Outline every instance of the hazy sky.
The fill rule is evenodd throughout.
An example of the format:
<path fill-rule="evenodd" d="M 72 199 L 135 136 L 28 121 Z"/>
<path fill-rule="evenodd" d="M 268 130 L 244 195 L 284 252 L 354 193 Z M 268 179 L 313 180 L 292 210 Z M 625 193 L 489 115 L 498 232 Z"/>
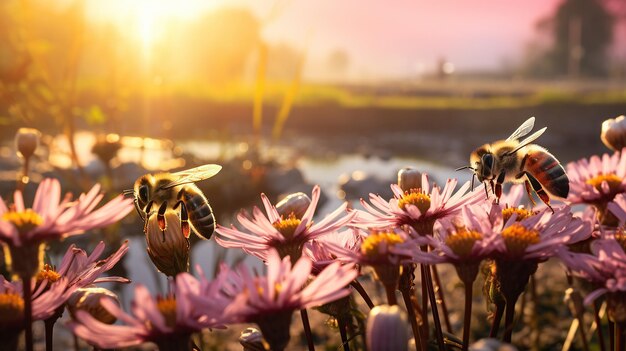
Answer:
<path fill-rule="evenodd" d="M 415 73 L 421 69 L 430 70 L 441 56 L 455 64 L 458 70 L 477 69 L 498 69 L 505 61 L 514 62 L 520 59 L 526 46 L 536 35 L 535 26 L 538 20 L 550 15 L 561 0 L 534 0 L 514 1 L 492 0 L 397 0 L 391 1 L 369 0 L 304 0 L 282 1 L 242 0 L 135 0 L 131 1 L 115 0 L 88 0 L 89 15 L 100 20 L 111 20 L 120 23 L 137 21 L 138 16 L 148 20 L 152 26 L 158 28 L 159 21 L 175 18 L 182 20 L 197 17 L 207 10 L 221 6 L 242 6 L 253 10 L 264 23 L 263 36 L 272 41 L 285 41 L 295 46 L 308 48 L 308 65 L 322 64 L 331 51 L 338 49 L 348 52 L 353 73 L 361 77 L 381 75 L 391 77 L 404 76 Z M 625 30 L 621 27 L 618 41 L 626 42 Z M 621 46 L 619 55 L 626 56 L 626 49 Z M 276 16 L 270 16 L 276 3 Z"/>

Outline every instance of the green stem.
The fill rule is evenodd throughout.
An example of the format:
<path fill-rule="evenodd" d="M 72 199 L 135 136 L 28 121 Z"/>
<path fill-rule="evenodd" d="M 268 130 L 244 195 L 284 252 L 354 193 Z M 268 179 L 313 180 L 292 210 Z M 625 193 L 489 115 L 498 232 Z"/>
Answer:
<path fill-rule="evenodd" d="M 314 351 L 315 349 L 310 325 L 307 311 L 306 309 L 302 309 L 301 311 L 300 309 L 301 315 L 301 317 L 307 341 L 308 349 L 310 351 Z"/>
<path fill-rule="evenodd" d="M 411 325 L 416 346 L 416 350 L 422 350 L 423 347 L 422 342 L 422 337 L 419 326 L 417 322 L 417 316 L 415 312 L 415 307 L 411 299 L 411 292 L 401 288 L 401 291 L 405 305 Z"/>
<path fill-rule="evenodd" d="M 515 310 L 515 305 L 517 301 L 517 298 L 513 299 L 507 299 L 506 305 L 505 310 L 506 308 L 505 325 L 505 332 L 503 340 L 505 342 L 510 343 L 512 338 L 513 327 Z"/>
<path fill-rule="evenodd" d="M 502 317 L 504 313 L 505 304 L 503 303 L 497 303 L 496 305 L 496 309 L 492 324 L 492 325 L 489 336 L 491 338 L 496 338 L 499 331 L 499 329 L 501 322 Z"/>
<path fill-rule="evenodd" d="M 397 305 L 397 301 L 395 293 L 396 291 L 395 287 L 391 285 L 385 285 L 385 289 L 388 303 L 390 305 Z"/>
<path fill-rule="evenodd" d="M 29 276 L 22 276 L 23 294 L 24 305 L 25 339 L 25 351 L 33 351 L 33 340 L 32 317 L 32 300 L 31 277 Z"/>
<path fill-rule="evenodd" d="M 355 279 L 355 280 L 350 283 L 353 288 L 359 293 L 366 303 L 371 310 L 374 306 L 374 304 L 363 287 L 358 280 Z"/>
<path fill-rule="evenodd" d="M 349 342 L 347 335 L 347 331 L 346 331 L 348 323 L 347 319 L 344 317 L 339 317 L 337 320 L 343 347 L 344 351 L 350 351 Z"/>
<path fill-rule="evenodd" d="M 615 323 L 613 322 L 609 319 L 609 324 L 608 322 L 609 328 L 610 347 L 610 350 L 615 350 Z"/>
<path fill-rule="evenodd" d="M 430 272 L 429 265 L 421 265 L 421 268 L 424 272 L 423 277 L 424 275 L 426 279 L 427 291 L 430 302 L 432 315 L 435 328 L 435 332 L 439 349 L 441 351 L 445 350 L 445 346 L 443 336 L 440 319 L 439 317 L 436 299 L 434 291 L 432 278 Z"/>
<path fill-rule="evenodd" d="M 470 283 L 465 283 L 465 302 L 464 313 L 463 336 L 463 346 L 462 350 L 467 351 L 469 346 L 471 318 L 472 312 L 473 285 L 471 281 Z"/>
<path fill-rule="evenodd" d="M 448 333 L 453 333 L 453 332 L 446 303 L 445 302 L 445 298 L 438 272 L 436 265 L 432 265 L 432 273 L 436 287 L 436 291 L 438 296 L 441 307 L 441 311 L 443 315 L 445 326 L 446 324 L 446 329 Z"/>

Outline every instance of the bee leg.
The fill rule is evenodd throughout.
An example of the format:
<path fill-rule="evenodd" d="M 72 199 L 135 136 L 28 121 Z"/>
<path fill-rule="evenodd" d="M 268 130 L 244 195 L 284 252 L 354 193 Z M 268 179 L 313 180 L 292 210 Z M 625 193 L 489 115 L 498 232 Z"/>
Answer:
<path fill-rule="evenodd" d="M 486 196 L 487 200 L 489 197 L 488 190 L 486 180 L 485 182 L 483 182 Z"/>
<path fill-rule="evenodd" d="M 152 210 L 151 210 L 154 203 L 154 201 L 150 201 L 146 206 L 143 212 L 145 214 L 145 218 L 140 211 L 140 215 L 144 221 L 144 233 L 147 233 L 147 228 L 149 219 L 152 213 Z"/>
<path fill-rule="evenodd" d="M 495 194 L 495 189 L 494 182 L 495 181 L 491 180 L 489 182 L 492 194 Z M 499 203 L 499 197 L 496 198 L 496 203 Z"/>
<path fill-rule="evenodd" d="M 174 207 L 172 208 L 177 209 L 179 205 L 181 209 L 180 213 L 181 223 L 181 227 L 183 234 L 185 238 L 189 238 L 190 234 L 190 229 L 188 212 L 186 208 L 186 206 L 183 201 L 178 201 Z"/>
<path fill-rule="evenodd" d="M 533 189 L 538 196 L 547 207 L 554 213 L 554 209 L 550 206 L 549 201 L 550 203 L 550 199 L 548 195 L 543 188 L 538 180 L 528 172 L 524 171 L 523 173 L 525 174 Z"/>
<path fill-rule="evenodd" d="M 526 191 L 529 199 L 533 207 L 534 206 L 536 205 L 536 204 L 532 196 L 531 190 L 532 190 L 530 182 L 527 180 L 524 182 Z"/>
<path fill-rule="evenodd" d="M 167 225 L 166 227 L 165 213 L 167 209 L 167 201 L 160 206 L 157 215 L 157 220 L 158 224 L 163 236 L 162 241 L 165 242 L 165 232 Z"/>
<path fill-rule="evenodd" d="M 134 202 L 134 204 L 135 208 L 141 219 L 145 221 L 146 219 L 145 212 L 142 211 L 139 205 L 139 202 L 137 198 L 135 198 L 133 202 Z"/>
<path fill-rule="evenodd" d="M 505 172 L 501 172 L 498 177 L 496 182 L 495 189 L 496 201 L 499 205 L 499 201 L 502 194 L 502 185 L 505 179 Z"/>

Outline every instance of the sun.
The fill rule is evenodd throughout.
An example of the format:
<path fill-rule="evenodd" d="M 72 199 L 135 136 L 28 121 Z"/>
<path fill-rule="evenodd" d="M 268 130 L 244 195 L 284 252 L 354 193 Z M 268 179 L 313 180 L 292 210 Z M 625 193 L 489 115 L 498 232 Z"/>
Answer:
<path fill-rule="evenodd" d="M 97 21 L 112 22 L 130 36 L 135 38 L 142 49 L 145 57 L 149 58 L 154 47 L 165 34 L 168 23 L 172 21 L 184 22 L 195 19 L 202 14 L 223 4 L 223 0 L 206 1 L 202 0 L 187 0 L 180 2 L 168 0 L 109 0 L 105 1 L 95 0 L 87 0 L 88 11 L 90 18 Z"/>

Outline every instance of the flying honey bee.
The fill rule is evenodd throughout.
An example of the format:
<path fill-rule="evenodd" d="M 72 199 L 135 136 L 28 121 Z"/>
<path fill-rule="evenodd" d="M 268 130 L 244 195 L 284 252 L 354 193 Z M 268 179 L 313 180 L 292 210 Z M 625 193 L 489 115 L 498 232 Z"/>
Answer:
<path fill-rule="evenodd" d="M 137 179 L 132 190 L 126 190 L 125 194 L 133 194 L 135 206 L 139 214 L 146 224 L 152 212 L 153 206 L 158 206 L 158 222 L 161 230 L 165 231 L 165 213 L 170 207 L 174 210 L 180 209 L 181 226 L 184 234 L 188 239 L 191 229 L 201 238 L 210 239 L 214 231 L 215 225 L 215 219 L 207 199 L 202 192 L 194 183 L 214 176 L 223 168 L 219 165 L 209 164 L 175 173 L 167 173 L 147 174 Z"/>
<path fill-rule="evenodd" d="M 488 144 L 484 144 L 473 151 L 470 156 L 470 165 L 459 169 L 471 169 L 479 181 L 483 183 L 487 193 L 487 183 L 489 183 L 492 191 L 496 196 L 496 202 L 500 199 L 502 192 L 502 186 L 504 182 L 524 183 L 526 191 L 530 199 L 534 203 L 531 193 L 533 190 L 541 200 L 552 210 L 550 204 L 550 197 L 567 198 L 569 191 L 569 180 L 563 167 L 558 160 L 543 147 L 531 143 L 544 133 L 547 128 L 544 127 L 521 141 L 518 139 L 528 134 L 533 129 L 535 118 L 531 117 L 527 120 L 510 136 L 505 140 L 501 140 Z"/>

